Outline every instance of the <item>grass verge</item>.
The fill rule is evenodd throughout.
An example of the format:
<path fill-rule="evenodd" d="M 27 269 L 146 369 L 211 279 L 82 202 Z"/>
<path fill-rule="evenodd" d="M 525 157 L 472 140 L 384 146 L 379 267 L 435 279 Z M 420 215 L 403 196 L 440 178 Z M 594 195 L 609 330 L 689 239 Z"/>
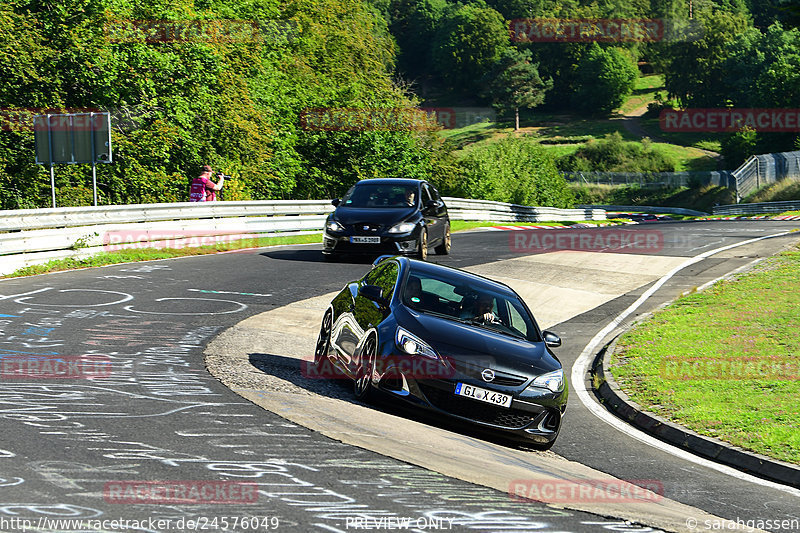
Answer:
<path fill-rule="evenodd" d="M 800 293 L 795 288 L 800 274 L 800 247 L 766 260 L 751 272 L 738 275 L 735 280 L 720 282 L 705 292 L 691 294 L 676 301 L 624 335 L 609 363 L 611 372 L 631 399 L 648 410 L 702 434 L 784 461 L 800 464 L 800 337 L 796 334 L 800 321 Z"/>

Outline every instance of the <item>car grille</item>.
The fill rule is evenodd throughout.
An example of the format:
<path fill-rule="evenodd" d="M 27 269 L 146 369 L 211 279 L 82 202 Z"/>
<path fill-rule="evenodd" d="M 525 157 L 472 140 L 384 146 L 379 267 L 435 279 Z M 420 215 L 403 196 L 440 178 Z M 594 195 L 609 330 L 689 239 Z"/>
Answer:
<path fill-rule="evenodd" d="M 420 388 L 433 406 L 454 415 L 510 429 L 518 429 L 527 426 L 534 420 L 535 416 L 510 409 L 493 406 L 457 396 L 451 392 L 420 384 Z"/>
<path fill-rule="evenodd" d="M 501 371 L 495 370 L 495 378 L 490 383 L 497 385 L 517 387 L 523 384 L 529 379 L 524 377 L 515 375 Z M 463 362 L 455 361 L 456 369 L 461 373 L 474 379 L 484 381 L 480 373 L 488 367 Z"/>
<path fill-rule="evenodd" d="M 369 234 L 378 232 L 382 229 L 382 225 L 378 224 L 371 224 L 366 223 L 362 224 L 355 224 L 347 226 L 347 229 L 352 230 L 356 234 Z"/>

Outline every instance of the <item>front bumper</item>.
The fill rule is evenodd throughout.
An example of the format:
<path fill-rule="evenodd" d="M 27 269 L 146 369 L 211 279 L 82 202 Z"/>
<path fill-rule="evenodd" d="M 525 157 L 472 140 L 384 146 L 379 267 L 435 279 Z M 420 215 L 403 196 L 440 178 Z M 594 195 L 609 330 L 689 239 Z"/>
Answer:
<path fill-rule="evenodd" d="M 373 376 L 373 385 L 386 394 L 426 410 L 468 423 L 518 441 L 546 444 L 556 440 L 560 429 L 562 416 L 566 408 L 567 386 L 561 392 L 553 393 L 545 389 L 522 386 L 512 387 L 496 386 L 457 372 L 448 372 L 448 377 L 438 378 L 430 374 L 422 375 L 418 372 L 409 373 L 402 371 L 416 365 L 410 364 L 393 364 L 391 360 L 384 360 L 385 369 Z M 513 395 L 511 406 L 507 408 L 493 405 L 454 394 L 455 387 L 458 382 Z M 400 356 L 400 361 L 404 360 L 406 356 Z"/>
<path fill-rule="evenodd" d="M 394 254 L 414 254 L 418 248 L 418 237 L 413 233 L 390 235 L 385 234 L 377 235 L 354 235 L 332 234 L 325 230 L 323 234 L 323 254 L 330 254 Z M 352 242 L 352 237 L 376 237 L 380 238 L 380 243 L 358 243 Z"/>

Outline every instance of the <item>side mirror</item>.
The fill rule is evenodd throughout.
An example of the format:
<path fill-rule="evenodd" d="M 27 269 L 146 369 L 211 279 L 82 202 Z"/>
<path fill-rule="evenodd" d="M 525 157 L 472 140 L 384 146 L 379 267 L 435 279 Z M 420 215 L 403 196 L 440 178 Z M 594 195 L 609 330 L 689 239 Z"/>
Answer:
<path fill-rule="evenodd" d="M 336 199 L 331 200 L 331 204 L 336 207 L 337 206 L 340 204 L 340 199 L 336 198 Z"/>
<path fill-rule="evenodd" d="M 545 344 L 549 347 L 554 348 L 561 346 L 562 341 L 560 337 L 556 334 L 552 332 L 548 331 L 543 331 L 542 333 Z"/>
<path fill-rule="evenodd" d="M 388 254 L 386 255 L 382 255 L 377 258 L 373 261 L 372 266 L 374 267 L 381 263 L 385 260 L 396 256 L 394 255 Z"/>
<path fill-rule="evenodd" d="M 358 295 L 368 299 L 376 303 L 380 306 L 386 308 L 389 306 L 389 300 L 383 297 L 381 288 L 375 285 L 362 285 L 358 290 Z"/>

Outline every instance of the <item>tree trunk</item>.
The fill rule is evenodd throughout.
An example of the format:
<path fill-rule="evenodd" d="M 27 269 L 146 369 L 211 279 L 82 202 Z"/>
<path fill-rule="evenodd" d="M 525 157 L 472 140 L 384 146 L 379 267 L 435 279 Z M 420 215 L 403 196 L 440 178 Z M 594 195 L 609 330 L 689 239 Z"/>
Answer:
<path fill-rule="evenodd" d="M 518 132 L 519 130 L 519 109 L 517 106 L 515 109 L 515 132 Z"/>

